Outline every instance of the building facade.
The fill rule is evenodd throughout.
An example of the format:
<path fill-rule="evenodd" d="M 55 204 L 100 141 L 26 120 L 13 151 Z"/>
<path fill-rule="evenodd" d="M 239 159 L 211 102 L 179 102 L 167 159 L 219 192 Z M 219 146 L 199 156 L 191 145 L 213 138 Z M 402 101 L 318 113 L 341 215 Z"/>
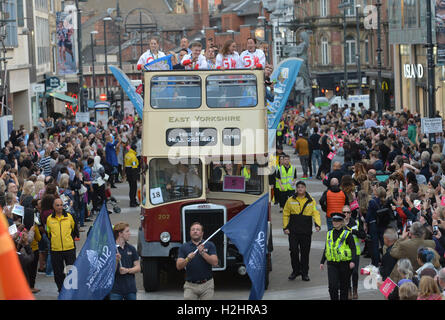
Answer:
<path fill-rule="evenodd" d="M 55 101 L 50 97 L 46 97 L 45 86 L 45 78 L 55 75 L 56 65 L 54 54 L 55 43 L 52 36 L 55 32 L 55 14 L 57 10 L 61 10 L 61 0 L 1 0 L 2 12 L 6 14 L 2 18 L 8 15 L 7 23 L 1 30 L 6 36 L 4 43 L 6 50 L 5 54 L 7 59 L 6 67 L 7 91 L 3 94 L 7 97 L 5 108 L 2 108 L 2 115 L 13 115 L 14 127 L 22 125 L 29 130 L 35 125 L 40 117 L 44 117 L 48 115 L 47 105 L 53 106 Z"/>
<path fill-rule="evenodd" d="M 269 1 L 268 5 L 272 12 L 272 20 L 274 27 L 274 53 L 278 62 L 286 57 L 285 52 L 286 46 L 296 45 L 301 41 L 299 35 L 304 30 L 311 35 L 308 57 L 310 73 L 312 78 L 313 97 L 325 95 L 329 98 L 341 93 L 336 90 L 341 88 L 342 82 L 345 78 L 345 64 L 346 64 L 348 95 L 359 94 L 361 84 L 362 94 L 370 94 L 372 108 L 376 109 L 377 103 L 377 75 L 378 71 L 377 50 L 377 30 L 365 27 L 365 19 L 369 19 L 371 6 L 365 11 L 365 7 L 375 5 L 377 1 L 373 0 L 282 0 L 278 1 Z M 394 108 L 394 75 L 392 70 L 393 60 L 393 54 L 388 36 L 388 25 L 387 2 L 383 0 L 381 10 L 381 37 L 382 61 L 383 103 L 385 109 Z M 345 2 L 350 5 L 346 10 L 338 8 L 340 4 Z M 360 60 L 358 56 L 358 47 L 360 47 Z M 359 74 L 358 61 L 360 61 L 360 77 Z M 357 33 L 357 24 L 360 28 Z M 346 14 L 346 27 L 344 18 Z"/>
<path fill-rule="evenodd" d="M 397 110 L 405 109 L 428 117 L 428 74 L 427 49 L 425 46 L 427 44 L 426 9 L 426 1 L 414 1 L 388 0 L 390 19 L 390 27 L 389 34 L 395 57 L 394 69 L 395 87 L 396 85 L 395 96 Z M 442 116 L 445 111 L 445 66 L 436 65 L 435 70 L 436 100 L 436 104 L 435 108 Z M 437 43 L 436 36 L 435 23 L 433 21 L 433 44 Z M 432 7 L 434 16 L 435 1 L 433 2 Z M 434 60 L 436 60 L 436 50 L 434 50 Z"/>

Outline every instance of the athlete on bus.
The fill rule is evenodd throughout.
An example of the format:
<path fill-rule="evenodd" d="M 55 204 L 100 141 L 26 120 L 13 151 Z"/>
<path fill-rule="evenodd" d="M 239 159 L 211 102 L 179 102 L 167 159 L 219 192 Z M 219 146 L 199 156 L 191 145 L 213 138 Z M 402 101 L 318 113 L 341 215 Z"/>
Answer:
<path fill-rule="evenodd" d="M 235 41 L 231 40 L 227 40 L 229 41 L 226 41 L 221 51 L 222 52 L 218 54 L 216 58 L 216 68 L 219 69 L 241 69 L 243 65 L 240 59 L 239 53 L 235 51 L 236 49 L 236 45 Z"/>
<path fill-rule="evenodd" d="M 138 70 L 142 70 L 145 65 L 153 61 L 165 56 L 165 52 L 159 51 L 159 43 L 157 39 L 155 38 L 151 38 L 150 41 L 150 49 L 145 52 L 139 59 L 137 64 L 137 68 Z"/>
<path fill-rule="evenodd" d="M 248 38 L 247 43 L 247 50 L 243 51 L 240 56 L 240 58 L 243 64 L 243 67 L 247 69 L 263 69 L 265 68 L 266 60 L 264 52 L 256 47 L 257 43 L 257 40 L 253 38 Z"/>
<path fill-rule="evenodd" d="M 187 70 L 193 70 L 208 69 L 208 65 L 205 56 L 201 54 L 202 48 L 202 44 L 198 42 L 192 42 L 191 47 L 192 53 L 190 54 L 185 55 L 181 62 L 181 63 L 185 68 Z"/>

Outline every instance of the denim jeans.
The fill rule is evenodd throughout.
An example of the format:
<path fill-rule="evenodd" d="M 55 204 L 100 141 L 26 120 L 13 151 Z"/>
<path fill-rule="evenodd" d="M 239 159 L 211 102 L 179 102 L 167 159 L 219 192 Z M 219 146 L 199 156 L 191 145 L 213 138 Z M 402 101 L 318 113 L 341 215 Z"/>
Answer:
<path fill-rule="evenodd" d="M 326 217 L 327 227 L 328 231 L 332 230 L 333 228 L 332 218 L 328 217 Z"/>
<path fill-rule="evenodd" d="M 109 296 L 110 300 L 136 300 L 136 293 L 129 293 L 125 295 L 123 295 L 116 293 L 110 293 Z"/>
<path fill-rule="evenodd" d="M 302 156 L 298 157 L 300 158 L 301 167 L 302 165 L 303 174 L 307 176 L 308 175 L 309 167 L 309 157 L 307 154 L 306 156 Z"/>
<path fill-rule="evenodd" d="M 378 227 L 374 221 L 373 223 L 369 223 L 369 234 L 371 237 L 371 261 L 374 266 L 378 267 L 381 260 L 380 257 L 380 246 L 383 246 L 383 235 L 384 231 L 383 229 Z"/>
<path fill-rule="evenodd" d="M 317 172 L 321 165 L 322 160 L 321 157 L 321 150 L 313 150 L 312 153 L 312 160 L 311 158 L 312 164 L 312 172 L 315 174 Z"/>
<path fill-rule="evenodd" d="M 79 213 L 79 225 L 80 227 L 84 227 L 85 217 L 86 204 L 87 203 L 83 202 L 83 195 L 79 204 L 80 204 Z"/>

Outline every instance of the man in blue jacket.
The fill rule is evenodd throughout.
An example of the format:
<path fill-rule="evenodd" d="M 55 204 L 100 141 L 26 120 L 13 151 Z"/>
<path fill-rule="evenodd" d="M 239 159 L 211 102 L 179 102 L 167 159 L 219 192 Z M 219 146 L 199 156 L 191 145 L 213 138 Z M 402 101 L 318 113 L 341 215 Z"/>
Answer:
<path fill-rule="evenodd" d="M 111 188 L 117 188 L 114 183 L 118 180 L 118 167 L 119 165 L 116 152 L 116 148 L 121 142 L 121 140 L 119 136 L 113 142 L 113 138 L 110 133 L 106 138 L 106 142 L 107 142 L 105 150 L 106 154 L 106 160 L 109 165 L 113 167 L 112 172 L 110 176 L 110 180 Z"/>

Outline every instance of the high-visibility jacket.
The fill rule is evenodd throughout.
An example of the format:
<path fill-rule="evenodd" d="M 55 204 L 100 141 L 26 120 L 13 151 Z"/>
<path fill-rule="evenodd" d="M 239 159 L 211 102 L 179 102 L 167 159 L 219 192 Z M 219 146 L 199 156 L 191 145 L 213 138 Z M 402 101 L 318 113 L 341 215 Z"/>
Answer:
<path fill-rule="evenodd" d="M 281 121 L 278 126 L 277 131 L 277 136 L 282 136 L 283 132 L 282 132 L 284 128 L 284 121 Z"/>
<path fill-rule="evenodd" d="M 333 238 L 333 230 L 329 230 L 327 234 L 326 249 L 325 255 L 327 260 L 332 262 L 351 261 L 352 257 L 351 250 L 347 244 L 346 245 L 346 240 L 350 233 L 350 232 L 345 229 L 334 243 Z"/>
<path fill-rule="evenodd" d="M 0 300 L 34 300 L 34 297 L 30 290 L 28 283 L 26 279 L 18 257 L 15 244 L 10 235 L 8 229 L 8 223 L 1 209 L 0 210 Z"/>
<path fill-rule="evenodd" d="M 64 251 L 71 250 L 75 248 L 72 233 L 75 227 L 75 223 L 70 213 L 66 213 L 58 217 L 57 215 L 53 214 L 49 216 L 46 224 L 49 237 L 50 235 L 51 245 L 51 251 Z"/>
<path fill-rule="evenodd" d="M 360 240 L 356 235 L 352 234 L 353 235 L 354 241 L 356 248 L 357 257 L 358 256 L 360 256 L 361 252 L 360 244 Z M 350 230 L 357 229 L 358 231 L 360 224 L 360 220 L 359 219 L 355 220 L 356 224 L 353 228 L 345 227 L 352 233 L 352 231 Z"/>
<path fill-rule="evenodd" d="M 307 193 L 303 198 L 297 195 L 292 196 L 287 200 L 283 210 L 283 229 L 288 229 L 291 233 L 298 234 L 304 234 L 308 235 L 312 234 L 312 222 L 314 222 L 316 226 L 320 227 L 321 223 L 320 214 L 317 208 L 315 199 Z"/>
<path fill-rule="evenodd" d="M 136 151 L 135 151 L 132 149 L 130 149 L 126 154 L 124 158 L 124 166 L 126 167 L 137 168 L 139 164 L 139 162 L 136 155 Z"/>
<path fill-rule="evenodd" d="M 295 188 L 291 184 L 294 177 L 295 169 L 291 164 L 287 170 L 283 164 L 280 168 L 280 179 L 282 187 L 281 189 L 279 185 L 278 187 L 280 191 L 288 191 L 295 190 Z"/>
<path fill-rule="evenodd" d="M 247 181 L 251 178 L 251 174 L 250 169 L 249 169 L 246 167 L 244 167 L 242 171 L 242 175 L 243 175 L 246 181 Z"/>

